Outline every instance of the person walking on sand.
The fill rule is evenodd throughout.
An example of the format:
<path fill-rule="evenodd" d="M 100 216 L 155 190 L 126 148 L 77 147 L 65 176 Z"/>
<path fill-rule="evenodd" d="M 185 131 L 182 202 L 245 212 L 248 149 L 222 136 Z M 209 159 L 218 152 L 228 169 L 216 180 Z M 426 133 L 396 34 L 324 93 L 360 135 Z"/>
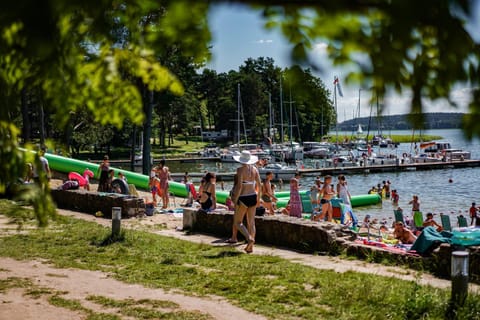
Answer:
<path fill-rule="evenodd" d="M 294 177 L 290 179 L 290 216 L 298 217 L 301 218 L 302 216 L 302 209 L 303 211 L 301 199 L 299 192 L 299 180 L 301 176 L 299 172 L 296 172 Z"/>
<path fill-rule="evenodd" d="M 248 242 L 248 243 L 244 250 L 248 253 L 253 252 L 253 247 L 255 240 L 255 219 L 256 207 L 260 204 L 261 188 L 261 182 L 259 173 L 257 169 L 253 164 L 257 163 L 258 158 L 245 149 L 240 155 L 235 155 L 234 160 L 242 164 L 236 171 L 239 186 L 234 191 L 232 199 L 238 208 L 238 214 L 235 215 L 235 224 L 237 228 L 243 235 Z M 248 230 L 243 224 L 243 219 L 246 214 L 247 218 Z"/>

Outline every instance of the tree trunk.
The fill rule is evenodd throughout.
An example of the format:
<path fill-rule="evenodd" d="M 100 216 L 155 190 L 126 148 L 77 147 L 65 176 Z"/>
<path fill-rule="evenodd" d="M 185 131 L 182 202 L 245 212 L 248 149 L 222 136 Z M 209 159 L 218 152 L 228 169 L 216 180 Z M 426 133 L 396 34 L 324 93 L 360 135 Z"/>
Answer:
<path fill-rule="evenodd" d="M 23 142 L 25 143 L 31 140 L 31 123 L 29 115 L 29 112 L 28 97 L 26 88 L 23 88 L 21 92 L 21 109 L 23 126 L 22 127 L 22 132 Z"/>
<path fill-rule="evenodd" d="M 159 126 L 159 145 L 161 148 L 165 148 L 166 144 L 165 142 L 166 132 L 165 134 L 166 130 L 165 120 L 163 117 L 160 119 Z"/>
<path fill-rule="evenodd" d="M 142 174 L 149 175 L 151 168 L 151 159 L 150 161 L 151 153 L 151 144 L 150 140 L 152 131 L 151 123 L 152 125 L 153 101 L 153 91 L 147 91 L 145 86 L 144 91 L 143 99 L 145 119 L 144 125 L 143 136 L 142 164 Z"/>
<path fill-rule="evenodd" d="M 135 171 L 135 153 L 136 141 L 137 131 L 137 127 L 135 124 L 133 127 L 131 139 L 132 139 L 131 148 L 130 170 L 133 172 Z"/>
<path fill-rule="evenodd" d="M 38 106 L 39 110 L 39 124 L 40 142 L 40 146 L 44 146 L 46 137 L 45 136 L 45 129 L 44 114 L 43 103 L 40 101 Z"/>

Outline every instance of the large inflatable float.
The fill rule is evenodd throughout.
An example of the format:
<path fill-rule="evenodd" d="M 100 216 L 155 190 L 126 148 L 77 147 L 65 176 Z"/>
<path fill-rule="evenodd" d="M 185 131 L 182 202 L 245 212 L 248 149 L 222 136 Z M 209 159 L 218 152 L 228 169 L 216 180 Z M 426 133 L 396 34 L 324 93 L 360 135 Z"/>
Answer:
<path fill-rule="evenodd" d="M 376 204 L 380 203 L 383 200 L 379 194 L 366 194 L 364 195 L 357 195 L 351 196 L 351 206 L 354 207 L 364 206 Z M 301 190 L 299 191 L 302 201 L 303 207 L 307 209 L 306 213 L 307 212 L 311 212 L 310 194 L 310 190 Z M 290 196 L 290 191 L 282 191 L 280 192 L 276 192 L 275 195 L 278 199 L 277 206 L 284 207 L 288 201 Z"/>
<path fill-rule="evenodd" d="M 50 169 L 60 172 L 67 173 L 74 172 L 78 173 L 77 178 L 81 176 L 87 169 L 94 173 L 94 178 L 99 179 L 99 164 L 89 162 L 60 156 L 48 153 L 44 155 L 49 162 Z M 117 176 L 120 172 L 124 174 L 130 184 L 132 184 L 139 188 L 145 189 L 149 189 L 149 176 L 117 168 L 112 168 Z M 371 195 L 362 195 L 352 196 L 351 202 L 353 207 L 358 206 L 362 206 L 376 204 L 381 201 L 381 197 L 377 194 Z M 185 184 L 173 181 L 169 181 L 169 192 L 174 195 L 180 197 L 187 197 L 189 192 Z M 312 212 L 308 190 L 302 190 L 300 193 L 302 200 L 303 207 L 305 212 Z M 274 193 L 279 198 L 276 206 L 280 208 L 286 206 L 290 196 L 288 191 Z M 228 191 L 216 191 L 217 202 L 225 204 L 226 200 L 229 195 Z"/>

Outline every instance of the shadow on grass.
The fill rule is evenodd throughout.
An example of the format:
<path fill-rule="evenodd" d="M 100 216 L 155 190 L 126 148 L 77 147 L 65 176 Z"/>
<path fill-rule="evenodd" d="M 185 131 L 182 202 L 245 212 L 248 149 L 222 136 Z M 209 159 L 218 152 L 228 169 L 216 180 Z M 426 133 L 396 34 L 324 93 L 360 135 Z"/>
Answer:
<path fill-rule="evenodd" d="M 213 255 L 206 255 L 205 258 L 210 259 L 219 259 L 231 257 L 236 257 L 243 254 L 242 252 L 231 250 L 223 250 L 225 251 L 221 251 L 217 254 Z"/>
<path fill-rule="evenodd" d="M 99 241 L 94 240 L 91 244 L 96 246 L 99 247 L 103 247 L 111 245 L 118 242 L 124 242 L 125 240 L 125 233 L 126 232 L 122 231 L 118 234 L 109 234 L 101 240 Z"/>

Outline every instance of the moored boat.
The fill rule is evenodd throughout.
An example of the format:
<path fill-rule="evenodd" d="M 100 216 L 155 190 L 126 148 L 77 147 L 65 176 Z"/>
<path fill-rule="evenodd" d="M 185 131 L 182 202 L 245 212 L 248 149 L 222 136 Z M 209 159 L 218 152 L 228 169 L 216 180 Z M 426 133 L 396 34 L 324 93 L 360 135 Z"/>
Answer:
<path fill-rule="evenodd" d="M 263 178 L 267 172 L 271 171 L 273 174 L 273 180 L 277 181 L 281 179 L 285 181 L 286 181 L 293 177 L 299 168 L 295 167 L 283 165 L 279 163 L 270 163 L 272 164 L 267 164 L 267 165 L 258 169 L 261 176 Z"/>

